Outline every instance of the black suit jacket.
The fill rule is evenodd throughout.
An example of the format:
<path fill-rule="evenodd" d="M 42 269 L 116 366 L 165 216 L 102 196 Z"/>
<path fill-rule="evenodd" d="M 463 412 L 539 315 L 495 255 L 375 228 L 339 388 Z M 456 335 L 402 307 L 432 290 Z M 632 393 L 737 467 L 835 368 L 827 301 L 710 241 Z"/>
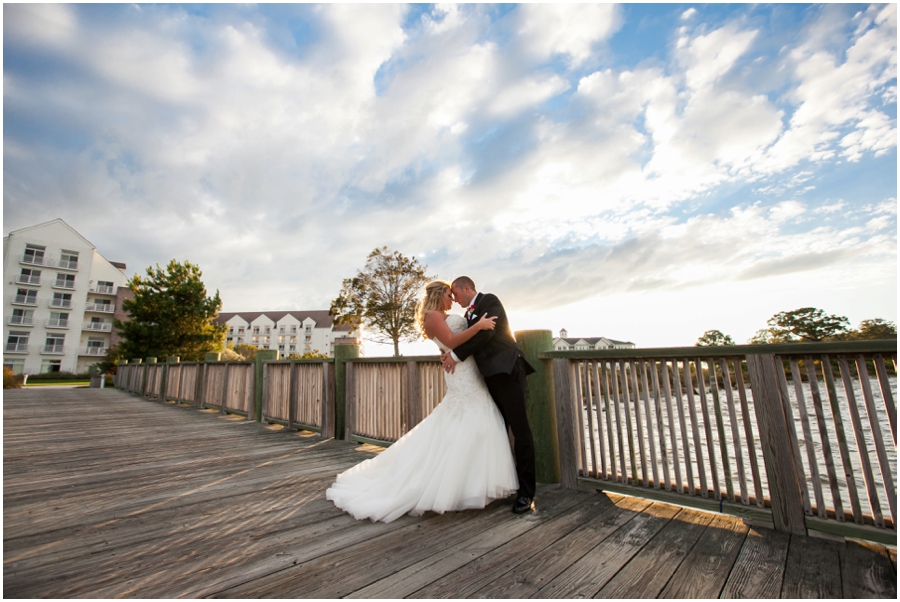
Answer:
<path fill-rule="evenodd" d="M 534 369 L 525 359 L 513 336 L 505 311 L 500 301 L 495 295 L 478 293 L 474 301 L 476 306 L 467 321 L 470 326 L 477 322 L 486 312 L 489 317 L 497 317 L 495 330 L 484 330 L 477 333 L 470 339 L 453 350 L 461 362 L 473 355 L 483 377 L 487 377 L 502 373 L 511 374 L 517 361 L 521 356 L 527 374 L 534 373 Z"/>

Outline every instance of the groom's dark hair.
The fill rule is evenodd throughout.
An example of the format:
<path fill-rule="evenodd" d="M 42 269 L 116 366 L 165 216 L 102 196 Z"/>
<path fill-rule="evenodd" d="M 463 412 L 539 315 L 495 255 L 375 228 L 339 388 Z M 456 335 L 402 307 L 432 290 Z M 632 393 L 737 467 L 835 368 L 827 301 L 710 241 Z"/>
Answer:
<path fill-rule="evenodd" d="M 451 286 L 454 287 L 464 286 L 466 285 L 473 291 L 477 291 L 474 281 L 470 278 L 466 276 L 461 276 L 456 278 L 453 282 Z"/>

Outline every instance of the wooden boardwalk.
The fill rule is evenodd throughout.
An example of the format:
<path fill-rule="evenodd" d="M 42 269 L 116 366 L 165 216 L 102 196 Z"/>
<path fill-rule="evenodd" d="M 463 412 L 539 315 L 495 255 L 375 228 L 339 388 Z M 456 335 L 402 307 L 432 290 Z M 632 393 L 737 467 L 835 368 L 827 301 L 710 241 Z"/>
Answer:
<path fill-rule="evenodd" d="M 739 520 L 629 497 L 562 490 L 554 485 L 539 487 L 537 515 L 512 516 L 508 501 L 496 502 L 485 510 L 402 518 L 388 525 L 352 520 L 323 498 L 336 474 L 374 453 L 373 449 L 291 432 L 207 411 L 145 400 L 111 389 L 27 389 L 3 392 L 4 597 L 172 598 L 177 597 L 376 597 L 517 597 L 736 597 L 896 597 L 896 551 L 878 546 L 795 536 L 749 527 Z"/>

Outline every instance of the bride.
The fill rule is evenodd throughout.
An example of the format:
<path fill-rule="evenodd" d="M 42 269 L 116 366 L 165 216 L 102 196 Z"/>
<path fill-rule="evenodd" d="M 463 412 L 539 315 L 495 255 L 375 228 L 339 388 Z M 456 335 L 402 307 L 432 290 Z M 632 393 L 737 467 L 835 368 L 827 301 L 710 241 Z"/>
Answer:
<path fill-rule="evenodd" d="M 326 492 L 326 498 L 357 519 L 390 522 L 407 513 L 417 516 L 427 511 L 442 512 L 485 507 L 492 500 L 506 497 L 518 489 L 517 475 L 504 421 L 487 388 L 474 360 L 470 358 L 456 366 L 455 373 L 445 375 L 446 395 L 429 416 L 379 455 L 364 461 L 339 475 L 336 481 Z M 425 295 L 417 308 L 416 319 L 419 328 L 444 351 L 458 347 L 479 331 L 494 328 L 496 319 L 484 317 L 468 329 L 465 317 L 446 314 L 453 304 L 449 283 L 434 281 L 425 286 Z"/>

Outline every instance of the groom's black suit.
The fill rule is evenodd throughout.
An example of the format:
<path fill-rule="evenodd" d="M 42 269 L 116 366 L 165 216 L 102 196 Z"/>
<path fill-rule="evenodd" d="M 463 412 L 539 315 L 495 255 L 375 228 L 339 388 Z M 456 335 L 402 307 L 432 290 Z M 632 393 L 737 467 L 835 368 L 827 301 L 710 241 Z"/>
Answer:
<path fill-rule="evenodd" d="M 527 375 L 536 371 L 525 358 L 513 337 L 505 311 L 500 301 L 495 295 L 478 293 L 473 301 L 475 308 L 465 316 L 470 327 L 486 313 L 490 317 L 497 317 L 495 330 L 483 330 L 477 333 L 469 340 L 453 350 L 460 362 L 473 356 L 489 390 L 505 421 L 512 431 L 515 441 L 516 468 L 519 484 L 518 495 L 533 499 L 535 492 L 535 460 L 533 439 L 525 408 L 525 380 Z"/>

